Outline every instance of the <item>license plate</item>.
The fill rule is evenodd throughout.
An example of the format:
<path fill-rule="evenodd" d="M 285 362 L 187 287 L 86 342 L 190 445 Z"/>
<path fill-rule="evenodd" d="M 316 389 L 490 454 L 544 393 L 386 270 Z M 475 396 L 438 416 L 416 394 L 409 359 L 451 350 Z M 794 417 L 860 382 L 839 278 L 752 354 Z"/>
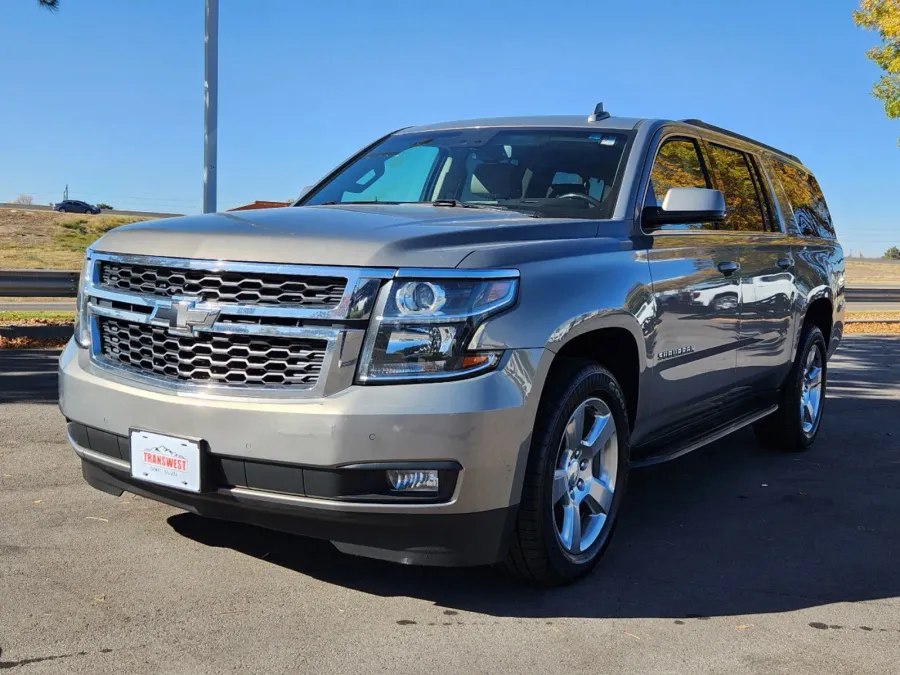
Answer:
<path fill-rule="evenodd" d="M 200 448 L 197 442 L 145 431 L 132 431 L 130 439 L 131 455 L 131 474 L 133 478 L 187 491 L 200 492 Z"/>

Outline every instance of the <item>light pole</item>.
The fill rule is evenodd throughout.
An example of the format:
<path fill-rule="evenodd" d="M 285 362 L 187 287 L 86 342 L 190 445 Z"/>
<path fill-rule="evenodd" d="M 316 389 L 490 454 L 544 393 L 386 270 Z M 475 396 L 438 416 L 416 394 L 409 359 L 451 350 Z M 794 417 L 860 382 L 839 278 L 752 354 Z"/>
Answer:
<path fill-rule="evenodd" d="M 204 122 L 204 160 L 203 193 L 203 213 L 214 213 L 217 209 L 217 105 L 218 81 L 218 0 L 206 0 L 205 27 L 205 78 L 204 87 L 205 99 Z"/>

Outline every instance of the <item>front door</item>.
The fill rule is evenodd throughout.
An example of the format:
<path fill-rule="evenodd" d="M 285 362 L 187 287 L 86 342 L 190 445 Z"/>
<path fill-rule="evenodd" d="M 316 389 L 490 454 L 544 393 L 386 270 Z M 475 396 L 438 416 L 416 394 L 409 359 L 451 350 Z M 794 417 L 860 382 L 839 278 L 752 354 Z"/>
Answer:
<path fill-rule="evenodd" d="M 667 431 L 715 411 L 715 406 L 733 390 L 739 341 L 741 272 L 739 238 L 728 232 L 718 232 L 714 223 L 663 225 L 649 233 L 648 257 L 658 320 L 649 338 L 651 345 L 653 414 L 646 418 L 648 435 Z M 676 187 L 711 188 L 712 184 L 700 143 L 696 138 L 677 135 L 663 139 L 655 156 L 644 205 L 660 205 L 669 189 Z"/>
<path fill-rule="evenodd" d="M 653 344 L 655 410 L 660 427 L 667 427 L 711 412 L 709 407 L 734 388 L 737 350 L 740 338 L 740 296 L 741 274 L 739 262 L 739 249 L 732 237 L 711 232 L 707 234 L 656 234 L 648 256 L 658 319 Z"/>

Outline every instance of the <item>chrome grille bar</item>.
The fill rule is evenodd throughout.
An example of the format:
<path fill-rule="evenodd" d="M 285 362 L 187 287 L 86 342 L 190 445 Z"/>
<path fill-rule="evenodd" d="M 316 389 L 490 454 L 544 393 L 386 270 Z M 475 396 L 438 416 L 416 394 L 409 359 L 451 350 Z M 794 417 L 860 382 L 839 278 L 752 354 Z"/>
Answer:
<path fill-rule="evenodd" d="M 91 332 L 91 359 L 97 366 L 126 379 L 143 382 L 156 388 L 205 397 L 315 397 L 339 390 L 351 382 L 364 330 L 356 326 L 304 325 L 306 320 L 342 322 L 369 319 L 380 285 L 394 274 L 393 270 L 370 268 L 345 268 L 164 258 L 92 252 L 91 277 L 85 293 Z M 315 285 L 315 277 L 347 279 L 340 300 L 332 307 L 291 304 L 244 304 L 234 301 L 203 301 L 195 295 L 164 297 L 158 294 L 110 288 L 102 284 L 103 263 L 141 265 L 168 269 L 213 270 L 221 274 L 296 275 Z M 265 373 L 268 355 L 278 354 L 288 345 L 318 345 L 311 351 L 304 347 L 291 358 L 291 378 Z M 201 352 L 214 344 L 217 358 L 226 353 L 237 371 L 231 375 L 217 364 L 213 374 L 203 354 L 199 359 L 192 351 L 198 344 Z M 259 352 L 251 365 L 243 355 L 249 340 Z M 273 373 L 284 366 L 277 358 L 272 367 Z M 312 361 L 295 369 L 297 358 Z M 229 351 L 240 353 L 233 360 Z M 198 369 L 191 365 L 202 361 Z"/>
<path fill-rule="evenodd" d="M 123 263 L 155 267 L 213 271 L 218 272 L 310 277 L 345 278 L 347 282 L 340 300 L 336 305 L 329 307 L 307 306 L 292 304 L 276 305 L 245 304 L 238 302 L 224 302 L 202 301 L 196 303 L 196 307 L 241 316 L 271 316 L 316 319 L 367 319 L 371 312 L 375 297 L 382 281 L 393 276 L 394 270 L 378 268 L 352 268 L 254 263 L 236 263 L 213 260 L 196 260 L 113 254 L 94 252 L 92 258 L 95 262 L 93 283 L 90 292 L 90 296 L 136 305 L 149 307 L 160 306 L 169 307 L 175 300 L 188 298 L 196 301 L 196 297 L 175 295 L 169 298 L 161 296 L 105 287 L 101 283 L 100 270 L 104 262 Z"/>

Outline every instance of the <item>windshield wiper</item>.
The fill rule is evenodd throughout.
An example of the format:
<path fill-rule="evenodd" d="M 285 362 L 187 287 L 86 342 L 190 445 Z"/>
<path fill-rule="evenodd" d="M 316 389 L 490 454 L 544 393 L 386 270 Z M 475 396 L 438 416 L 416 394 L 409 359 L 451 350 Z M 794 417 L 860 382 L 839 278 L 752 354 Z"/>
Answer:
<path fill-rule="evenodd" d="M 408 202 L 371 200 L 373 201 L 353 201 L 343 202 L 329 201 L 318 204 L 318 206 L 331 205 L 351 206 L 354 205 L 372 205 L 376 204 L 385 205 L 396 205 Z M 316 206 L 316 204 L 310 204 L 310 206 Z"/>
<path fill-rule="evenodd" d="M 450 207 L 473 208 L 491 208 L 487 206 L 463 202 L 459 200 L 450 198 L 451 199 L 440 199 L 429 202 L 432 206 L 439 207 Z"/>
<path fill-rule="evenodd" d="M 454 199 L 440 199 L 430 202 L 424 202 L 436 207 L 454 207 L 480 209 L 496 210 L 519 211 L 517 206 L 505 204 L 485 204 L 468 202 L 464 202 Z M 534 214 L 525 214 L 529 216 Z"/>

